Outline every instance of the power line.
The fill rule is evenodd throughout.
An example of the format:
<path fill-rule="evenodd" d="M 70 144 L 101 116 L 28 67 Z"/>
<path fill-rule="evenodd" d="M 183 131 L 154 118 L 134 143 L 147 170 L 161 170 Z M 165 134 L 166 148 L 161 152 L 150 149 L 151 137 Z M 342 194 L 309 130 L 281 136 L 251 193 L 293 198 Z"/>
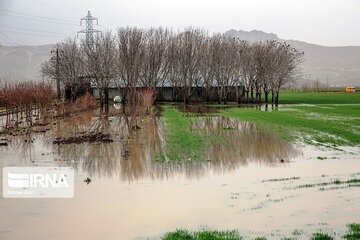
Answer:
<path fill-rule="evenodd" d="M 59 35 L 53 35 L 46 33 L 37 33 L 23 32 L 19 32 L 8 30 L 6 30 L 0 29 L 0 32 L 14 33 L 15 34 L 28 35 L 39 36 L 43 36 L 57 38 L 62 37 Z"/>
<path fill-rule="evenodd" d="M 52 3 L 49 3 L 49 1 L 43 2 L 45 1 L 33 0 L 32 1 L 42 6 L 46 5 L 50 7 L 56 8 L 58 8 L 56 9 L 61 8 L 73 11 L 79 11 L 83 10 L 81 8 L 77 8 L 66 6 L 61 5 Z"/>
<path fill-rule="evenodd" d="M 43 22 L 55 24 L 59 24 L 73 26 L 79 26 L 79 25 L 74 23 L 62 22 L 53 20 L 37 19 L 32 17 L 22 16 L 17 16 L 10 13 L 0 13 L 9 17 L 25 19 L 33 21 Z"/>
<path fill-rule="evenodd" d="M 16 46 L 11 42 L 4 37 L 2 33 L 0 33 L 0 38 L 6 42 L 6 43 L 10 45 L 10 47 L 15 47 L 21 49 L 25 51 L 29 51 L 26 49 L 24 49 L 18 46 Z M 10 52 L 13 54 L 20 57 L 25 57 L 21 55 L 20 55 L 16 52 Z"/>
<path fill-rule="evenodd" d="M 64 19 L 50 17 L 46 17 L 32 14 L 24 13 L 11 10 L 0 9 L 0 11 L 5 12 L 7 12 L 19 15 L 28 16 L 35 18 L 38 18 L 47 20 L 51 20 L 60 22 L 64 22 L 68 23 L 77 24 L 77 22 L 75 22 Z"/>
<path fill-rule="evenodd" d="M 16 29 L 28 31 L 38 32 L 43 33 L 47 33 L 56 35 L 60 35 L 67 36 L 68 34 L 63 33 L 51 32 L 38 30 L 26 28 L 11 26 L 5 26 L 7 25 L 0 24 L 0 26 L 12 29 Z"/>
<path fill-rule="evenodd" d="M 19 48 L 25 51 L 32 51 L 22 46 L 16 42 L 7 37 L 5 34 L 0 32 L 0 35 L 2 35 L 2 38 L 6 40 L 4 41 L 6 41 L 11 44 L 15 47 Z"/>

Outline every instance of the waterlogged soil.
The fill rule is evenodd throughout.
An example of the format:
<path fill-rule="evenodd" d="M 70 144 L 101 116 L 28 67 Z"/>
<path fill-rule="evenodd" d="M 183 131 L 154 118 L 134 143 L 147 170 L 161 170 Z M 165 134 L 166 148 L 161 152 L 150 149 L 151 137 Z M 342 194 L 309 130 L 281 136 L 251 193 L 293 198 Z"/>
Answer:
<path fill-rule="evenodd" d="M 238 229 L 242 235 L 250 237 L 263 236 L 273 239 L 296 235 L 297 239 L 309 239 L 310 234 L 321 228 L 325 232 L 344 232 L 346 224 L 360 221 L 360 196 L 359 185 L 348 180 L 360 178 L 360 148 L 350 147 L 334 149 L 287 142 L 254 124 L 218 116 L 210 116 L 202 113 L 192 121 L 188 128 L 194 132 L 204 134 L 213 140 L 204 153 L 205 161 L 196 162 L 186 159 L 181 163 L 153 161 L 166 147 L 165 134 L 167 129 L 161 117 L 155 115 L 142 118 L 123 115 L 121 109 L 111 108 L 107 114 L 100 114 L 99 110 L 79 114 L 55 122 L 46 126 L 47 130 L 1 137 L 9 145 L 0 147 L 0 166 L 72 166 L 75 170 L 75 196 L 71 199 L 0 199 L 0 239 L 88 239 L 158 239 L 163 233 L 182 228 L 196 230 L 202 227 L 217 229 Z M 1 186 L 3 181 L 2 170 L 0 176 Z M 53 141 L 63 141 L 60 145 Z M 112 141 L 101 141 L 106 138 Z"/>

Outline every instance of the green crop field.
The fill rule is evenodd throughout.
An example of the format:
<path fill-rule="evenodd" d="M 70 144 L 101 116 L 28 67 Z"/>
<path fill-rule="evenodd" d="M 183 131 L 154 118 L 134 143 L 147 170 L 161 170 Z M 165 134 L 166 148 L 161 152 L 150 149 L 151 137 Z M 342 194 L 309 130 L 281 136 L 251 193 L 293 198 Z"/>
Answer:
<path fill-rule="evenodd" d="M 222 105 L 210 105 L 213 107 L 218 107 L 219 111 L 215 114 L 221 116 L 251 122 L 263 127 L 289 141 L 301 141 L 308 144 L 325 146 L 335 148 L 342 146 L 356 146 L 360 145 L 360 94 L 332 93 L 281 93 L 281 104 L 277 107 L 270 106 L 266 109 L 265 107 L 245 106 L 247 107 L 233 105 L 232 107 L 223 108 Z M 162 114 L 166 129 L 166 137 L 167 141 L 165 154 L 157 158 L 164 162 L 170 160 L 180 161 L 184 159 L 199 160 L 202 149 L 206 148 L 207 141 L 200 131 L 194 132 L 190 131 L 189 127 L 190 121 L 194 116 L 182 112 L 175 106 L 164 106 Z"/>

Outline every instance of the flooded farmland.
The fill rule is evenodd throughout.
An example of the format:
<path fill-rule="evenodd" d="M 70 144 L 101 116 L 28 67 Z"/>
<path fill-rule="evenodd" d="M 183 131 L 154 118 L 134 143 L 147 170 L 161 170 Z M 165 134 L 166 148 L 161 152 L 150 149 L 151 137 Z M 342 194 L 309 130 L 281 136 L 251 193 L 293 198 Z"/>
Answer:
<path fill-rule="evenodd" d="M 190 131 L 204 135 L 209 141 L 202 153 L 203 162 L 185 158 L 183 162 L 158 161 L 158 156 L 165 153 L 167 128 L 159 108 L 157 113 L 143 118 L 132 118 L 124 115 L 121 108 L 111 107 L 107 113 L 97 110 L 77 114 L 70 117 L 58 119 L 46 126 L 38 126 L 31 131 L 23 131 L 0 138 L 9 145 L 0 147 L 0 162 L 2 166 L 66 166 L 75 168 L 75 196 L 71 199 L 0 199 L 0 239 L 113 239 L 117 235 L 121 239 L 157 239 L 166 232 L 181 228 L 196 230 L 202 227 L 213 229 L 236 229 L 250 237 L 264 235 L 271 239 L 279 239 L 297 230 L 301 232 L 297 239 L 308 239 L 311 233 L 319 228 L 342 232 L 345 224 L 359 220 L 360 196 L 357 183 L 348 180 L 360 178 L 359 148 L 351 147 L 334 149 L 308 145 L 301 142 L 292 143 L 277 136 L 270 130 L 251 123 L 221 116 L 211 109 L 187 109 L 186 113 L 191 117 Z"/>

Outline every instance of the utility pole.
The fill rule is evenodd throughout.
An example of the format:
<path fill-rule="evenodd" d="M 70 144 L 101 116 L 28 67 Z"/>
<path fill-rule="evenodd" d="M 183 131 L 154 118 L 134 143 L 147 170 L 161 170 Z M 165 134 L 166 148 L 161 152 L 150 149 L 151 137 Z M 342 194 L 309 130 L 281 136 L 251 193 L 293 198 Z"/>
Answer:
<path fill-rule="evenodd" d="M 62 98 L 61 97 L 60 79 L 60 75 L 59 62 L 59 49 L 56 49 L 56 51 L 51 51 L 51 53 L 56 53 L 56 83 L 58 99 Z"/>
<path fill-rule="evenodd" d="M 93 33 L 99 33 L 100 31 L 93 28 L 94 24 L 93 22 L 96 21 L 96 25 L 98 25 L 98 18 L 93 17 L 90 12 L 89 10 L 86 16 L 80 20 L 80 26 L 83 26 L 83 20 L 85 23 L 85 29 L 77 32 L 79 33 L 83 33 L 85 34 L 86 42 L 89 46 L 93 45 Z"/>

